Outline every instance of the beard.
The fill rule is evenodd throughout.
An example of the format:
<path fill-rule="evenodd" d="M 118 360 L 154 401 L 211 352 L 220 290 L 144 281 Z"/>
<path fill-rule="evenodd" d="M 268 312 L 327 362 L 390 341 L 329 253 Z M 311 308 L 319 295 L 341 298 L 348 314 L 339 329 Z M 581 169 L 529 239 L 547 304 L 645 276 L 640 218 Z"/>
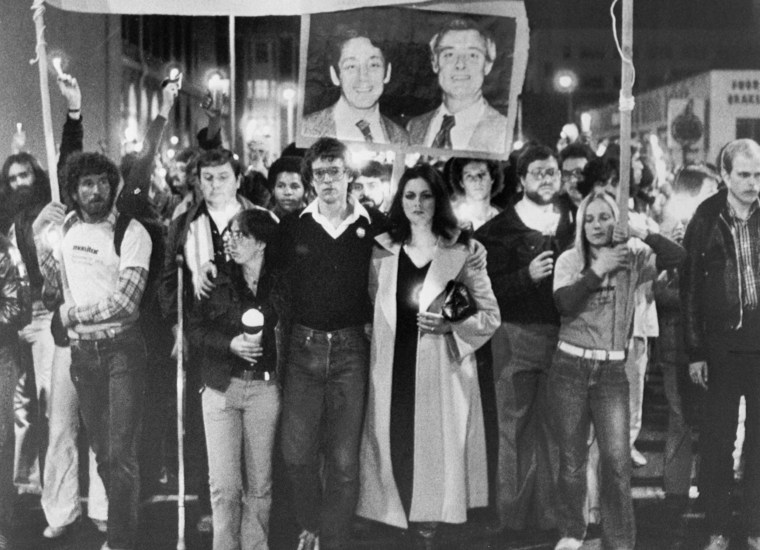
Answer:
<path fill-rule="evenodd" d="M 36 195 L 32 186 L 22 186 L 11 192 L 9 203 L 10 201 L 11 212 L 16 213 L 26 209 L 34 204 L 35 202 Z"/>
<path fill-rule="evenodd" d="M 543 194 L 538 191 L 525 191 L 525 197 L 536 204 L 541 206 L 545 206 L 553 203 L 557 193 L 552 194 L 549 198 L 545 198 Z"/>
<path fill-rule="evenodd" d="M 90 201 L 80 204 L 79 207 L 83 213 L 85 213 L 91 220 L 99 220 L 105 217 L 111 209 L 112 205 L 111 201 L 103 199 L 95 201 Z"/>

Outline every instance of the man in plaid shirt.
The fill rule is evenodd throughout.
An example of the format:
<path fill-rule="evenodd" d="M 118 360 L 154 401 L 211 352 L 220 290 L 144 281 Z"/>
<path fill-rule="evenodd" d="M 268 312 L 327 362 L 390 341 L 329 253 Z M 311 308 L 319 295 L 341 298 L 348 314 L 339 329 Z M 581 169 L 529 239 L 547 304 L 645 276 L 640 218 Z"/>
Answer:
<path fill-rule="evenodd" d="M 68 160 L 65 169 L 65 189 L 75 208 L 64 216 L 65 208 L 61 203 L 49 203 L 35 223 L 36 228 L 45 227 L 35 235 L 41 270 L 45 280 L 44 298 L 48 306 L 58 304 L 61 319 L 69 334 L 72 356 L 71 375 L 79 395 L 81 413 L 97 458 L 99 473 L 104 482 L 109 500 L 108 521 L 108 540 L 102 549 L 131 549 L 135 547 L 138 523 L 139 473 L 137 454 L 142 412 L 146 362 L 145 345 L 137 323 L 140 301 L 147 282 L 152 240 L 143 226 L 134 219 L 129 222 L 117 252 L 114 235 L 118 214 L 113 207 L 119 181 L 118 168 L 100 153 L 77 153 Z M 62 224 L 59 246 L 51 247 L 47 222 Z"/>
<path fill-rule="evenodd" d="M 725 550 L 729 545 L 731 512 L 730 497 L 733 484 L 732 454 L 736 432 L 739 403 L 742 395 L 746 398 L 746 412 L 744 454 L 745 463 L 743 503 L 746 534 L 749 550 L 760 550 L 760 310 L 758 306 L 760 258 L 760 145 L 749 139 L 740 139 L 726 145 L 720 156 L 721 177 L 728 188 L 705 200 L 698 208 L 687 229 L 684 241 L 688 256 L 682 272 L 681 293 L 686 343 L 690 363 L 689 372 L 692 382 L 707 390 L 700 441 L 708 442 L 701 447 L 700 492 L 705 502 L 705 518 L 711 536 L 705 550 Z"/>

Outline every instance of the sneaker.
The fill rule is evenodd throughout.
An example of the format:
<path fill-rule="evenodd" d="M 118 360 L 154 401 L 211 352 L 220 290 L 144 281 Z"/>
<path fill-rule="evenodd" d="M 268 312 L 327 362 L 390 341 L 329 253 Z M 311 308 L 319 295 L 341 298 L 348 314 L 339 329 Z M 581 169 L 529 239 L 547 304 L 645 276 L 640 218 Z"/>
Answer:
<path fill-rule="evenodd" d="M 644 455 L 634 447 L 632 447 L 631 452 L 631 459 L 633 463 L 634 467 L 642 467 L 647 465 L 648 461 Z"/>
<path fill-rule="evenodd" d="M 760 550 L 760 536 L 755 536 L 757 537 L 748 537 L 747 542 L 747 546 L 748 550 Z"/>
<path fill-rule="evenodd" d="M 575 538 L 567 537 L 563 537 L 557 544 L 553 550 L 578 550 L 583 546 L 583 541 Z"/>
<path fill-rule="evenodd" d="M 44 529 L 43 533 L 43 537 L 47 539 L 56 539 L 61 537 L 67 533 L 71 531 L 75 523 L 74 522 L 61 526 L 56 527 L 52 526 L 48 526 Z"/>
<path fill-rule="evenodd" d="M 107 533 L 107 520 L 100 519 L 90 518 L 92 522 L 100 533 Z"/>
<path fill-rule="evenodd" d="M 729 546 L 729 539 L 722 535 L 712 535 L 708 545 L 704 547 L 704 550 L 727 550 Z"/>
<path fill-rule="evenodd" d="M 319 538 L 317 534 L 308 530 L 304 530 L 299 536 L 299 544 L 296 550 L 319 550 Z"/>

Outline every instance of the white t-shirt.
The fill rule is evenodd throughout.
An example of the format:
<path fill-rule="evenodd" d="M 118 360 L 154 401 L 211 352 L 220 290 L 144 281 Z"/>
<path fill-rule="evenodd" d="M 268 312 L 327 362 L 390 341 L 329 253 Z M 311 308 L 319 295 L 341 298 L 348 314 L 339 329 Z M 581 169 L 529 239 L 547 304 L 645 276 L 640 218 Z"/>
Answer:
<path fill-rule="evenodd" d="M 116 215 L 110 214 L 107 219 L 98 223 L 86 223 L 80 220 L 74 221 L 63 237 L 61 251 L 70 292 L 76 306 L 87 306 L 104 300 L 116 291 L 120 271 L 130 267 L 139 267 L 149 270 L 149 263 L 152 247 L 152 243 L 148 232 L 139 222 L 132 220 L 126 229 L 121 245 L 121 254 L 117 255 L 114 245 L 114 234 Z M 126 320 L 99 325 L 99 329 L 120 325 Z M 68 216 L 78 216 L 75 212 Z"/>

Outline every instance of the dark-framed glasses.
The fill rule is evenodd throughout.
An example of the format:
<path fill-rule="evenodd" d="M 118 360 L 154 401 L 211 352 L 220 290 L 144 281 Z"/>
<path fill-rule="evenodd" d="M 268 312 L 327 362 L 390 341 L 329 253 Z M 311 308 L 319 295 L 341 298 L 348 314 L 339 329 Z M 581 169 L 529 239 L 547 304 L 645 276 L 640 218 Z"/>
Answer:
<path fill-rule="evenodd" d="M 558 174 L 558 170 L 554 168 L 547 168 L 543 169 L 539 168 L 535 168 L 528 171 L 528 174 L 535 179 L 555 178 Z"/>
<path fill-rule="evenodd" d="M 345 172 L 345 168 L 332 166 L 334 167 L 321 168 L 313 169 L 313 175 L 315 180 L 321 182 L 328 180 L 334 180 L 342 176 Z"/>

